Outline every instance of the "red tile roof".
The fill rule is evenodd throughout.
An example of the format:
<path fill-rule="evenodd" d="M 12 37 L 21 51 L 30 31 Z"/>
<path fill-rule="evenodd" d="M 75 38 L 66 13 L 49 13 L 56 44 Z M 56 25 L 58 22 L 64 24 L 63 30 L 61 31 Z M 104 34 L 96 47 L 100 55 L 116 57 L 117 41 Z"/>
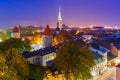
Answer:
<path fill-rule="evenodd" d="M 50 25 L 47 25 L 43 33 L 43 35 L 47 35 L 48 36 L 52 35 L 52 32 L 49 26 Z"/>

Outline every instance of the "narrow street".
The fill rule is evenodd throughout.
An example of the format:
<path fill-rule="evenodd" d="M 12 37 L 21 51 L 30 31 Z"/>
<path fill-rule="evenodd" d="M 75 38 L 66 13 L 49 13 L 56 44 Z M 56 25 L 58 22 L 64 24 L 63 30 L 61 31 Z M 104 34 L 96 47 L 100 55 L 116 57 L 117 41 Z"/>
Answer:
<path fill-rule="evenodd" d="M 115 67 L 108 67 L 108 69 L 102 74 L 93 78 L 93 80 L 115 80 L 115 69 L 116 71 Z"/>

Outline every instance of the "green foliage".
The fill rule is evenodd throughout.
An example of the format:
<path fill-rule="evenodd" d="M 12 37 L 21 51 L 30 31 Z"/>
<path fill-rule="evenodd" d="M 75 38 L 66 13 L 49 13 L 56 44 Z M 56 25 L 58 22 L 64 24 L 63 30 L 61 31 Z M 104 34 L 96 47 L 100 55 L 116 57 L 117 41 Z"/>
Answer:
<path fill-rule="evenodd" d="M 31 50 L 31 45 L 29 40 L 27 39 L 26 38 L 23 42 L 21 39 L 11 38 L 10 39 L 3 41 L 5 42 L 0 43 L 0 50 L 4 51 L 3 52 L 9 49 L 13 49 L 11 48 L 17 49 L 15 50 L 19 53 L 22 53 L 23 51 L 28 50 L 28 51 Z"/>
<path fill-rule="evenodd" d="M 6 32 L 6 35 L 9 40 L 11 37 L 11 32 L 7 31 L 9 32 Z"/>
<path fill-rule="evenodd" d="M 2 40 L 3 41 L 9 39 L 9 37 L 6 33 L 2 32 L 0 32 L 0 37 Z"/>
<path fill-rule="evenodd" d="M 35 31 L 32 29 L 24 29 L 22 32 L 22 34 L 34 34 Z"/>
<path fill-rule="evenodd" d="M 3 53 L 1 51 L 0 56 L 0 61 L 1 59 L 0 64 L 0 72 L 3 72 L 1 73 L 3 74 L 0 73 L 0 79 L 5 80 L 27 80 L 28 78 L 29 71 L 29 67 L 28 64 L 22 56 L 22 55 L 17 53 L 15 49 L 12 49 L 8 50 Z"/>
<path fill-rule="evenodd" d="M 7 76 L 4 76 L 9 74 L 7 74 L 8 72 L 8 67 L 5 63 L 6 61 L 5 57 L 2 53 L 1 51 L 0 54 L 0 80 L 2 79 L 3 80 L 7 79 Z"/>
<path fill-rule="evenodd" d="M 69 73 L 72 73 L 75 79 L 73 80 L 77 80 L 77 78 L 79 78 L 85 80 L 91 78 L 91 76 L 90 71 L 92 67 L 93 67 L 95 63 L 94 62 L 94 58 L 92 52 L 90 51 L 89 50 L 87 47 L 79 45 L 80 44 L 69 43 L 65 43 L 67 44 L 62 45 L 56 53 L 57 55 L 54 61 L 55 61 L 55 63 L 58 68 L 58 70 L 62 71 L 66 73 L 67 77 L 69 76 L 70 78 Z"/>
<path fill-rule="evenodd" d="M 74 38 L 69 34 L 64 32 L 60 32 L 60 34 L 54 36 L 53 41 L 53 45 L 56 45 L 60 43 L 61 41 L 72 40 Z"/>
<path fill-rule="evenodd" d="M 46 76 L 45 68 L 44 68 L 40 66 L 33 65 L 29 65 L 30 68 L 29 79 L 38 80 L 43 80 Z"/>

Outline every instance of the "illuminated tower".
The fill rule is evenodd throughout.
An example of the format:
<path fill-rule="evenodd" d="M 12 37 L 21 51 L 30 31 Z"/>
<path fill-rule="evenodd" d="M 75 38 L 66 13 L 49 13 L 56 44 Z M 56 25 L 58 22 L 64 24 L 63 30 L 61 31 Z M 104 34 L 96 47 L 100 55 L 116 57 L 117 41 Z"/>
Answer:
<path fill-rule="evenodd" d="M 42 44 L 43 48 L 52 46 L 52 32 L 49 26 L 50 25 L 47 25 L 43 33 L 42 40 Z"/>
<path fill-rule="evenodd" d="M 62 29 L 62 21 L 61 12 L 61 8 L 59 6 L 59 11 L 57 23 L 57 27 L 61 29 L 60 30 Z"/>

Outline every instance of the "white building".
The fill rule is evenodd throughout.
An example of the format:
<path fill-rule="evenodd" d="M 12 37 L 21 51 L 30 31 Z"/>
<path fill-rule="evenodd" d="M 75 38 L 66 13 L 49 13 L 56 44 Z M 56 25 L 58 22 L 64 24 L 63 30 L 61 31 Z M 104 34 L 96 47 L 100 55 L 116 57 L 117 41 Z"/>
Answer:
<path fill-rule="evenodd" d="M 47 66 L 47 62 L 52 60 L 56 57 L 56 53 L 55 53 L 57 49 L 58 48 L 54 46 L 50 46 L 52 47 L 49 47 L 41 49 L 31 52 L 25 52 L 22 54 L 27 60 L 30 64 L 40 65 L 43 66 Z"/>
<path fill-rule="evenodd" d="M 99 49 L 91 48 L 90 49 L 93 53 L 95 60 L 95 66 L 91 69 L 92 71 L 91 72 L 92 76 L 96 76 L 102 74 L 107 68 L 107 54 L 108 50 L 105 48 L 101 46 L 100 47 Z"/>
<path fill-rule="evenodd" d="M 86 39 L 87 40 L 91 40 L 93 37 L 93 35 L 83 35 L 82 37 Z"/>

